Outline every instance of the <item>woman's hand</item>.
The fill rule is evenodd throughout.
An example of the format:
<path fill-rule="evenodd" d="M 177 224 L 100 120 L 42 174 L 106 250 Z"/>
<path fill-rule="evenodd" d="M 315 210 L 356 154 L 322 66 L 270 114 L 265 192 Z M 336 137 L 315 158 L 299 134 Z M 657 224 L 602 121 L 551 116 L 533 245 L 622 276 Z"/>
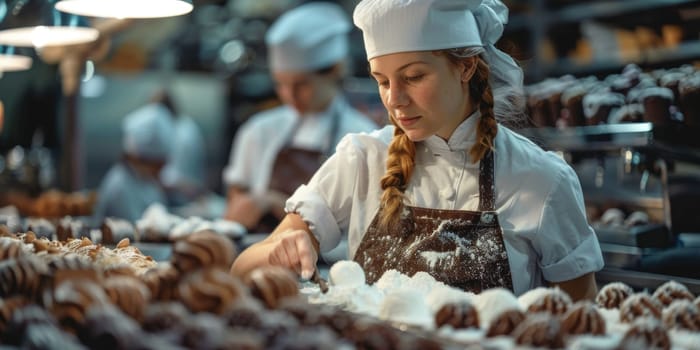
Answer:
<path fill-rule="evenodd" d="M 271 248 L 269 258 L 270 265 L 279 265 L 292 269 L 304 279 L 310 279 L 316 267 L 318 256 L 310 235 L 306 230 L 288 230 L 270 237 L 274 239 L 270 242 Z"/>
<path fill-rule="evenodd" d="M 318 259 L 319 243 L 311 233 L 309 227 L 298 214 L 291 213 L 286 215 L 278 227 L 268 237 L 244 250 L 236 259 L 231 268 L 231 273 L 238 276 L 243 276 L 257 267 L 268 265 L 277 265 L 287 267 L 306 279 L 310 279 L 316 267 L 316 263 Z"/>

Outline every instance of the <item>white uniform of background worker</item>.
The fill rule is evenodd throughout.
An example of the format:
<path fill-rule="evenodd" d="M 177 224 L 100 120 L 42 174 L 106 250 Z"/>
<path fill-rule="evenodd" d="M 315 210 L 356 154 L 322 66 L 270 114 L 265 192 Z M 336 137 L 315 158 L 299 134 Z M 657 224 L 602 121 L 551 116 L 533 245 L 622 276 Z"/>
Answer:
<path fill-rule="evenodd" d="M 284 201 L 299 184 L 306 182 L 288 170 L 280 170 L 278 166 L 290 161 L 288 157 L 295 157 L 307 151 L 317 152 L 324 158 L 333 153 L 337 142 L 347 133 L 372 131 L 377 125 L 368 117 L 351 107 L 341 93 L 341 82 L 349 48 L 347 35 L 351 28 L 348 16 L 338 5 L 325 2 L 316 2 L 300 6 L 282 15 L 271 27 L 266 36 L 271 74 L 276 86 L 276 93 L 284 105 L 253 115 L 238 131 L 230 153 L 230 160 L 223 172 L 223 181 L 228 190 L 228 206 L 225 218 L 242 223 L 250 230 L 261 232 L 261 218 L 273 216 L 270 230 L 284 214 Z M 278 185 L 287 185 L 287 191 L 281 191 Z"/>
<path fill-rule="evenodd" d="M 148 104 L 128 114 L 123 121 L 122 128 L 123 146 L 123 157 L 109 169 L 98 189 L 98 198 L 93 215 L 96 224 L 100 224 L 105 217 L 117 217 L 134 222 L 141 217 L 146 208 L 153 203 L 161 203 L 166 206 L 166 196 L 159 181 L 159 173 L 167 162 L 172 144 L 173 122 L 169 111 L 160 104 Z"/>

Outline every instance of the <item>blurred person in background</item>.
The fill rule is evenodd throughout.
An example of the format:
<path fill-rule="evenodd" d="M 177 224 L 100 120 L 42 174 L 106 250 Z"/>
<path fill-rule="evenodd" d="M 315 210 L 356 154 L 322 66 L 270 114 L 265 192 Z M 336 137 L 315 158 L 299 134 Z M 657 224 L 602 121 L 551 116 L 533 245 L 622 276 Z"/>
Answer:
<path fill-rule="evenodd" d="M 93 213 L 94 223 L 99 224 L 107 217 L 116 217 L 134 222 L 141 217 L 148 206 L 154 203 L 161 203 L 167 206 L 167 197 L 160 181 L 160 174 L 167 163 L 171 150 L 174 132 L 173 119 L 169 110 L 160 104 L 150 103 L 128 114 L 124 119 L 122 125 L 122 158 L 109 169 L 98 189 L 98 198 Z"/>
<path fill-rule="evenodd" d="M 173 140 L 168 162 L 161 172 L 160 177 L 171 206 L 182 206 L 196 199 L 208 191 L 205 183 L 206 175 L 205 157 L 206 147 L 202 132 L 195 120 L 190 116 L 179 112 L 170 94 L 164 90 L 160 90 L 151 98 L 151 102 L 165 107 L 171 115 L 173 122 L 174 134 L 170 136 Z"/>
<path fill-rule="evenodd" d="M 295 8 L 285 13 L 270 27 L 265 39 L 268 52 L 268 60 L 277 95 L 284 105 L 254 115 L 242 125 L 236 135 L 231 149 L 229 162 L 223 172 L 223 180 L 227 193 L 227 206 L 224 218 L 242 223 L 252 232 L 270 232 L 284 215 L 284 202 L 300 185 L 306 183 L 323 161 L 334 152 L 337 142 L 347 133 L 372 131 L 377 125 L 368 117 L 350 106 L 343 94 L 341 88 L 349 52 L 348 34 L 351 28 L 348 16 L 340 6 L 327 2 L 312 2 Z"/>

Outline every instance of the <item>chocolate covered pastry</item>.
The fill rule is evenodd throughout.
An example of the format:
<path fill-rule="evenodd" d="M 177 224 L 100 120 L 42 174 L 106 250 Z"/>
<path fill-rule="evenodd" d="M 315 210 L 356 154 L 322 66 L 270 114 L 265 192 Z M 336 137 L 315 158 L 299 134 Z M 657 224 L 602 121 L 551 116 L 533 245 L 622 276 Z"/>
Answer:
<path fill-rule="evenodd" d="M 23 247 L 23 243 L 19 240 L 13 238 L 5 237 L 0 237 L 0 261 L 9 259 L 18 258 L 25 254 Z"/>
<path fill-rule="evenodd" d="M 133 277 L 119 276 L 114 276 L 103 281 L 103 287 L 111 302 L 127 315 L 137 321 L 142 319 L 143 313 L 150 300 L 150 291 L 142 281 Z"/>
<path fill-rule="evenodd" d="M 266 306 L 273 309 L 277 307 L 281 299 L 298 295 L 299 291 L 299 287 L 296 276 L 289 270 L 283 267 L 277 266 L 266 266 L 257 268 L 246 275 L 243 280 L 245 284 L 249 287 L 252 295 L 263 301 Z"/>
<path fill-rule="evenodd" d="M 266 341 L 266 347 L 270 347 L 276 338 L 298 330 L 300 325 L 297 319 L 287 313 L 276 310 L 265 310 L 267 311 L 260 314 L 261 325 L 258 331 Z"/>
<path fill-rule="evenodd" d="M 652 123 L 656 125 L 662 125 L 669 124 L 672 120 L 671 107 L 674 103 L 674 97 L 673 93 L 670 89 L 663 87 L 651 87 L 640 91 L 638 98 L 644 109 L 644 120 Z"/>
<path fill-rule="evenodd" d="M 493 337 L 505 335 L 510 335 L 514 330 L 526 317 L 525 313 L 519 310 L 511 309 L 512 310 L 507 310 L 501 313 L 492 320 L 486 332 L 486 337 Z"/>
<path fill-rule="evenodd" d="M 479 320 L 477 310 L 471 302 L 465 301 L 460 302 L 445 303 L 435 314 L 435 326 L 439 328 L 445 325 L 449 325 L 456 329 L 463 328 L 479 328 Z"/>
<path fill-rule="evenodd" d="M 219 315 L 223 313 L 237 300 L 248 296 L 248 291 L 240 280 L 223 269 L 213 267 L 206 269 L 201 269 L 184 277 L 178 285 L 178 296 L 185 306 L 192 312 L 208 312 Z"/>
<path fill-rule="evenodd" d="M 671 347 L 671 341 L 667 331 L 657 318 L 649 317 L 640 317 L 634 321 L 630 327 L 625 333 L 618 348 L 621 350 L 658 349 L 669 350 Z"/>
<path fill-rule="evenodd" d="M 84 350 L 85 348 L 73 334 L 62 331 L 61 329 L 49 324 L 39 324 L 28 328 L 21 342 L 22 349 L 50 349 L 73 350 Z"/>
<path fill-rule="evenodd" d="M 16 312 L 20 310 L 31 302 L 25 297 L 20 295 L 7 298 L 0 298 L 0 335 L 7 334 L 6 331 L 12 320 Z"/>
<path fill-rule="evenodd" d="M 171 264 L 165 264 L 163 265 L 159 265 L 146 271 L 145 273 L 140 276 L 141 279 L 150 290 L 151 298 L 158 301 L 168 301 L 177 299 L 177 285 L 180 279 L 180 273 Z"/>
<path fill-rule="evenodd" d="M 335 333 L 327 327 L 322 325 L 309 326 L 311 327 L 299 328 L 298 330 L 278 336 L 270 347 L 272 348 L 287 349 L 331 349 L 338 348 L 340 344 Z"/>
<path fill-rule="evenodd" d="M 172 257 L 171 262 L 177 269 L 183 273 L 191 272 L 202 267 L 217 267 L 229 269 L 237 254 L 237 249 L 230 239 L 210 230 L 205 230 L 196 232 L 176 241 L 173 247 Z"/>
<path fill-rule="evenodd" d="M 89 237 L 89 226 L 84 222 L 78 219 L 74 218 L 70 216 L 65 216 L 59 220 L 56 226 L 56 233 L 58 241 L 65 241 L 71 238 L 76 238 Z"/>
<path fill-rule="evenodd" d="M 47 290 L 44 296 L 44 303 L 63 329 L 72 332 L 77 332 L 83 323 L 87 310 L 94 305 L 103 305 L 109 303 L 109 298 L 105 293 L 101 286 L 88 280 L 69 280 L 61 283 L 52 290 Z"/>
<path fill-rule="evenodd" d="M 584 114 L 586 118 L 586 125 L 593 125 L 606 124 L 609 117 L 615 109 L 619 108 L 625 104 L 625 98 L 622 94 L 606 91 L 597 91 L 586 94 L 583 99 Z"/>
<path fill-rule="evenodd" d="M 634 293 L 633 289 L 629 286 L 621 282 L 615 282 L 607 284 L 602 288 L 598 292 L 595 300 L 598 306 L 608 309 L 612 309 L 619 308 L 624 301 L 628 297 Z"/>
<path fill-rule="evenodd" d="M 145 331 L 152 333 L 157 333 L 169 331 L 177 331 L 181 329 L 189 316 L 190 316 L 190 312 L 186 309 L 182 303 L 176 302 L 158 302 L 147 306 L 144 312 L 142 327 Z"/>
<path fill-rule="evenodd" d="M 88 257 L 79 255 L 74 253 L 70 253 L 63 255 L 57 255 L 48 257 L 47 264 L 52 277 L 51 280 L 51 286 L 56 286 L 68 280 L 87 280 L 97 283 L 101 282 L 102 278 L 101 272 L 97 270 L 94 264 L 90 261 Z"/>
<path fill-rule="evenodd" d="M 49 277 L 49 269 L 44 261 L 35 256 L 27 256 L 19 259 L 11 259 L 0 262 L 0 297 L 7 298 L 11 296 L 20 294 L 32 299 L 38 296 L 41 291 L 43 283 Z"/>
<path fill-rule="evenodd" d="M 586 301 L 581 301 L 572 305 L 567 312 L 562 318 L 562 329 L 566 334 L 577 335 L 581 334 L 604 335 L 606 332 L 606 325 L 605 320 L 592 302 Z"/>
<path fill-rule="evenodd" d="M 107 304 L 103 305 L 96 305 L 92 307 L 86 312 L 84 321 L 78 334 L 82 343 L 91 349 L 127 349 L 140 348 L 139 344 L 144 336 L 139 324 L 129 317 L 122 313 L 112 305 Z"/>
<path fill-rule="evenodd" d="M 203 312 L 201 313 L 192 314 L 184 324 L 181 330 L 179 345 L 189 349 L 222 349 L 223 336 L 227 330 L 221 319 L 209 313 Z"/>
<path fill-rule="evenodd" d="M 527 312 L 530 313 L 546 312 L 556 316 L 564 314 L 572 303 L 572 300 L 567 293 L 558 288 L 549 288 L 546 293 L 529 305 Z"/>
<path fill-rule="evenodd" d="M 335 332 L 344 336 L 345 337 L 349 337 L 352 332 L 354 332 L 356 315 L 340 309 L 331 305 L 323 305 L 323 306 L 312 309 L 307 313 L 305 318 L 301 319 L 297 317 L 302 324 L 306 326 L 310 326 L 322 324 L 327 326 Z M 283 300 L 285 302 L 297 300 L 299 305 L 303 305 L 303 302 L 297 298 L 287 298 Z M 289 312 L 289 309 L 284 309 L 288 312 Z"/>
<path fill-rule="evenodd" d="M 696 73 L 692 75 L 684 77 L 678 83 L 679 106 L 683 116 L 683 123 L 689 126 L 700 126 L 700 74 Z"/>
<path fill-rule="evenodd" d="M 360 319 L 356 322 L 354 332 L 347 337 L 357 349 L 376 349 L 380 350 L 389 349 L 399 349 L 399 345 L 401 340 L 398 332 L 396 329 L 385 323 L 374 321 L 367 319 Z"/>
<path fill-rule="evenodd" d="M 538 347 L 554 349 L 561 349 L 564 345 L 564 337 L 559 319 L 551 314 L 547 313 L 539 313 L 530 315 L 514 329 L 511 335 L 515 339 L 516 344 L 534 347 Z"/>
<path fill-rule="evenodd" d="M 260 334 L 242 330 L 237 330 L 227 330 L 220 341 L 221 349 L 229 349 L 252 350 L 261 350 L 265 349 L 265 341 Z"/>
<path fill-rule="evenodd" d="M 326 306 L 323 304 L 317 305 L 313 305 L 307 302 L 305 298 L 301 296 L 297 297 L 284 298 L 277 304 L 277 310 L 283 311 L 288 313 L 297 319 L 300 323 L 304 324 L 310 319 L 312 323 L 321 320 L 323 317 L 318 315 L 320 309 L 322 309 Z M 257 301 L 259 299 L 252 299 Z"/>
<path fill-rule="evenodd" d="M 132 277 L 137 278 L 136 272 L 131 265 L 124 263 L 112 265 L 103 267 L 103 274 L 106 279 L 113 277 L 119 276 Z"/>
<path fill-rule="evenodd" d="M 650 317 L 660 319 L 661 317 L 662 305 L 654 298 L 647 293 L 637 293 L 628 297 L 620 306 L 620 320 L 623 322 L 630 323 L 640 317 Z"/>
<path fill-rule="evenodd" d="M 30 217 L 25 220 L 26 222 L 27 231 L 31 231 L 38 237 L 43 237 L 49 239 L 53 239 L 53 237 L 56 233 L 56 229 L 54 224 L 44 218 Z"/>
<path fill-rule="evenodd" d="M 256 298 L 239 298 L 236 302 L 232 303 L 228 309 L 222 316 L 222 317 L 230 328 L 258 329 L 262 326 L 262 321 L 260 315 L 264 312 L 264 307 Z"/>
<path fill-rule="evenodd" d="M 11 315 L 7 322 L 0 331 L 2 335 L 2 343 L 16 346 L 20 346 L 27 330 L 32 327 L 44 324 L 55 328 L 58 327 L 57 322 L 48 312 L 46 309 L 36 304 L 27 304 L 26 301 L 21 301 L 21 297 L 16 297 L 4 301 L 2 308 L 4 314 L 7 307 L 10 306 L 12 310 Z"/>
<path fill-rule="evenodd" d="M 692 301 L 696 297 L 688 290 L 686 286 L 675 281 L 671 280 L 659 286 L 654 292 L 652 296 L 661 303 L 665 307 L 669 305 L 676 300 L 680 300 L 683 299 Z"/>
<path fill-rule="evenodd" d="M 138 241 L 140 237 L 137 230 L 132 223 L 127 220 L 113 217 L 109 217 L 104 219 L 104 220 L 100 227 L 102 238 L 102 243 L 107 244 L 114 244 L 125 238 L 132 239 Z"/>
<path fill-rule="evenodd" d="M 692 301 L 685 299 L 680 299 L 673 302 L 662 311 L 662 323 L 669 329 L 679 328 L 696 332 L 700 330 L 700 311 L 696 305 Z"/>

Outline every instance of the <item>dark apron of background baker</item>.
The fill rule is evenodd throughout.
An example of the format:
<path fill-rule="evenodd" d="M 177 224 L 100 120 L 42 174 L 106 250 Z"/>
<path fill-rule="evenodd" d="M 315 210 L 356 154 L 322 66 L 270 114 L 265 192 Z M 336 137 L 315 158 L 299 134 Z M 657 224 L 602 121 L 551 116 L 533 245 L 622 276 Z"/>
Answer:
<path fill-rule="evenodd" d="M 392 227 L 385 231 L 380 229 L 378 225 L 381 209 L 363 237 L 353 259 L 362 266 L 369 284 L 376 282 L 385 272 L 391 269 L 396 270 L 408 276 L 412 276 L 417 272 L 426 272 L 437 280 L 457 288 L 475 293 L 491 288 L 500 287 L 513 290 L 511 271 L 502 232 L 495 209 L 494 165 L 493 152 L 489 152 L 480 163 L 479 190 L 479 211 L 436 209 L 407 206 L 399 225 Z"/>
<path fill-rule="evenodd" d="M 273 166 L 268 187 L 268 191 L 276 191 L 283 194 L 287 197 L 291 196 L 300 185 L 307 183 L 315 172 L 319 169 L 321 165 L 334 151 L 334 147 L 339 135 L 338 134 L 340 119 L 340 113 L 335 106 L 331 111 L 331 123 L 325 145 L 320 149 L 315 150 L 296 147 L 292 145 L 296 133 L 302 120 L 298 120 L 288 135 L 285 143 L 278 153 Z M 258 225 L 255 232 L 271 232 L 277 225 L 281 219 L 268 212 L 263 217 Z"/>

